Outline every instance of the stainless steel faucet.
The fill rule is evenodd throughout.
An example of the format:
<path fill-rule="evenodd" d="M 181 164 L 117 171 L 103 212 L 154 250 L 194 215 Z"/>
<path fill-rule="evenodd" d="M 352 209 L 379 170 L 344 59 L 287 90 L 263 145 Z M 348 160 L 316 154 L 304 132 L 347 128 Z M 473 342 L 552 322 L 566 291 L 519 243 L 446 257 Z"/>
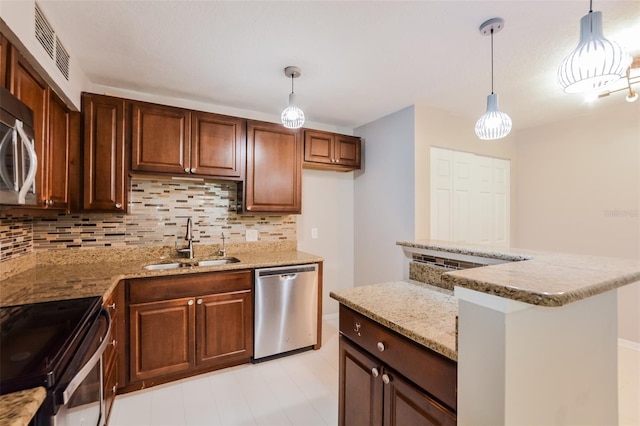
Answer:
<path fill-rule="evenodd" d="M 223 231 L 221 235 L 222 241 L 222 247 L 219 251 L 219 255 L 224 257 L 225 255 L 226 257 L 225 240 L 225 236 Z"/>
<path fill-rule="evenodd" d="M 187 246 L 182 248 L 177 248 L 177 242 L 176 244 L 176 248 L 179 253 L 187 255 L 190 260 L 194 258 L 193 240 L 192 225 L 192 221 L 190 217 L 187 220 L 187 224 L 185 238 L 184 238 L 187 242 Z"/>

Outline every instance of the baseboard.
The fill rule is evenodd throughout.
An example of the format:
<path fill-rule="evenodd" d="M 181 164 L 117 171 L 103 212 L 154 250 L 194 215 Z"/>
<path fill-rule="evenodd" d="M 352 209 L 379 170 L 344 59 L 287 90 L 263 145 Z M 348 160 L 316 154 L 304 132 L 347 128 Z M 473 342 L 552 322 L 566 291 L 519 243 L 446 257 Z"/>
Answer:
<path fill-rule="evenodd" d="M 629 340 L 619 338 L 618 341 L 618 345 L 625 348 L 636 351 L 636 352 L 640 352 L 640 342 L 637 342 Z"/>
<path fill-rule="evenodd" d="M 325 314 L 322 317 L 323 321 L 337 320 L 339 316 L 340 315 L 336 312 L 337 313 Z"/>

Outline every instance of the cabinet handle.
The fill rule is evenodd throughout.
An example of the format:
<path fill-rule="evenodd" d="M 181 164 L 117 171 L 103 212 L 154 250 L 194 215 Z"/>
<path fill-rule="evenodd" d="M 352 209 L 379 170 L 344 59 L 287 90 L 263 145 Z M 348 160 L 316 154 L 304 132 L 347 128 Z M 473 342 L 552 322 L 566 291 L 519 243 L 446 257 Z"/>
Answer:
<path fill-rule="evenodd" d="M 377 368 L 373 367 L 375 368 L 372 368 L 371 372 L 373 377 L 376 378 L 379 376 L 379 372 Z"/>
<path fill-rule="evenodd" d="M 359 336 L 360 334 L 361 324 L 358 322 L 356 322 L 355 325 L 354 332 L 358 333 Z"/>
<path fill-rule="evenodd" d="M 186 173 L 190 173 L 190 169 L 189 168 L 185 168 L 184 170 Z"/>
<path fill-rule="evenodd" d="M 115 347 L 117 343 L 116 339 L 113 339 L 111 343 L 112 346 Z"/>
<path fill-rule="evenodd" d="M 115 311 L 116 307 L 116 303 L 114 302 L 111 304 L 106 306 L 106 307 Z"/>
<path fill-rule="evenodd" d="M 191 298 L 188 302 L 188 305 L 191 306 L 195 303 L 194 302 Z"/>
<path fill-rule="evenodd" d="M 116 202 L 115 207 L 119 209 L 122 208 L 122 203 L 117 203 Z"/>
<path fill-rule="evenodd" d="M 337 159 L 335 161 L 336 163 L 340 163 L 338 162 L 341 160 Z"/>
<path fill-rule="evenodd" d="M 378 342 L 377 345 L 377 349 L 381 352 L 383 352 L 386 348 L 383 342 Z"/>
<path fill-rule="evenodd" d="M 112 388 L 112 392 L 115 396 L 117 388 L 117 384 L 113 386 Z"/>
<path fill-rule="evenodd" d="M 47 206 L 52 206 L 54 203 L 54 201 L 49 199 L 50 200 L 44 200 L 44 204 Z"/>
<path fill-rule="evenodd" d="M 196 168 L 191 168 L 190 171 L 192 173 L 196 173 Z"/>
<path fill-rule="evenodd" d="M 202 299 L 198 299 L 197 302 L 197 304 L 201 305 L 203 302 L 203 300 Z"/>
<path fill-rule="evenodd" d="M 387 385 L 391 382 L 391 378 L 386 374 L 383 374 L 382 377 L 383 382 L 386 386 Z"/>

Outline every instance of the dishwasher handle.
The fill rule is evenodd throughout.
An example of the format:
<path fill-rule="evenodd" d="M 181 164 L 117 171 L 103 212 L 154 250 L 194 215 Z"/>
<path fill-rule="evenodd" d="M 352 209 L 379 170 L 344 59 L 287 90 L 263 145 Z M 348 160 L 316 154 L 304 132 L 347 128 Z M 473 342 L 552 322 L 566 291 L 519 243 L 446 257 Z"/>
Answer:
<path fill-rule="evenodd" d="M 298 274 L 296 273 L 291 273 L 289 274 L 282 274 L 280 275 L 280 279 L 281 281 L 294 280 L 297 278 Z"/>
<path fill-rule="evenodd" d="M 317 272 L 317 264 L 312 264 L 308 266 L 299 266 L 287 267 L 256 269 L 256 277 L 278 276 L 283 277 L 283 276 L 296 275 L 300 273 L 311 272 Z"/>

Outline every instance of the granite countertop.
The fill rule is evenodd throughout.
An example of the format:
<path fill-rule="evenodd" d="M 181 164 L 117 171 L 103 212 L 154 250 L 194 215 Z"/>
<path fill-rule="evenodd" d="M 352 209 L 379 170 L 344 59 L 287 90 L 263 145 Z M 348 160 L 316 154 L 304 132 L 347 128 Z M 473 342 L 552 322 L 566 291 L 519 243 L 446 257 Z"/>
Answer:
<path fill-rule="evenodd" d="M 507 262 L 493 265 L 473 268 L 444 273 L 442 279 L 450 284 L 534 305 L 556 307 L 587 298 L 640 280 L 640 261 L 596 256 L 556 253 L 487 246 L 477 246 L 436 241 L 400 241 L 396 243 L 409 252 L 423 253 L 427 251 L 431 253 L 438 252 L 443 258 L 448 253 L 478 258 L 499 259 Z"/>
<path fill-rule="evenodd" d="M 237 257 L 241 262 L 215 266 L 184 267 L 175 269 L 148 271 L 143 269 L 143 265 L 181 261 L 188 263 L 199 260 L 217 258 L 210 255 L 204 250 L 193 260 L 169 257 L 164 254 L 172 252 L 164 250 L 123 249 L 76 250 L 75 259 L 65 259 L 61 253 L 48 253 L 41 263 L 38 259 L 35 265 L 0 282 L 0 306 L 50 301 L 93 296 L 107 297 L 121 280 L 128 279 L 247 269 L 321 262 L 323 258 L 285 247 L 285 250 L 264 250 L 236 253 L 228 250 L 228 257 Z"/>
<path fill-rule="evenodd" d="M 46 395 L 46 390 L 42 387 L 38 387 L 0 396 L 0 424 L 7 426 L 27 426 L 44 400 Z"/>
<path fill-rule="evenodd" d="M 457 361 L 457 342 L 456 319 L 458 308 L 458 302 L 451 291 L 421 283 L 399 281 L 358 287 L 331 292 L 330 296 L 342 304 L 418 343 L 450 359 Z"/>
<path fill-rule="evenodd" d="M 4 262 L 1 269 L 4 279 L 0 280 L 0 306 L 4 306 L 96 296 L 107 298 L 121 280 L 128 279 L 259 268 L 321 262 L 324 258 L 296 250 L 295 244 L 268 243 L 246 245 L 230 245 L 227 251 L 227 257 L 237 257 L 241 262 L 223 265 L 203 267 L 184 267 L 175 269 L 150 271 L 142 269 L 147 264 L 179 262 L 192 263 L 199 260 L 219 258 L 216 254 L 217 247 L 196 246 L 196 257 L 192 260 L 175 257 L 173 247 L 124 248 L 54 251 L 28 255 L 16 262 Z M 45 388 L 39 387 L 0 396 L 0 425 L 26 426 L 45 399 L 46 393 Z"/>

